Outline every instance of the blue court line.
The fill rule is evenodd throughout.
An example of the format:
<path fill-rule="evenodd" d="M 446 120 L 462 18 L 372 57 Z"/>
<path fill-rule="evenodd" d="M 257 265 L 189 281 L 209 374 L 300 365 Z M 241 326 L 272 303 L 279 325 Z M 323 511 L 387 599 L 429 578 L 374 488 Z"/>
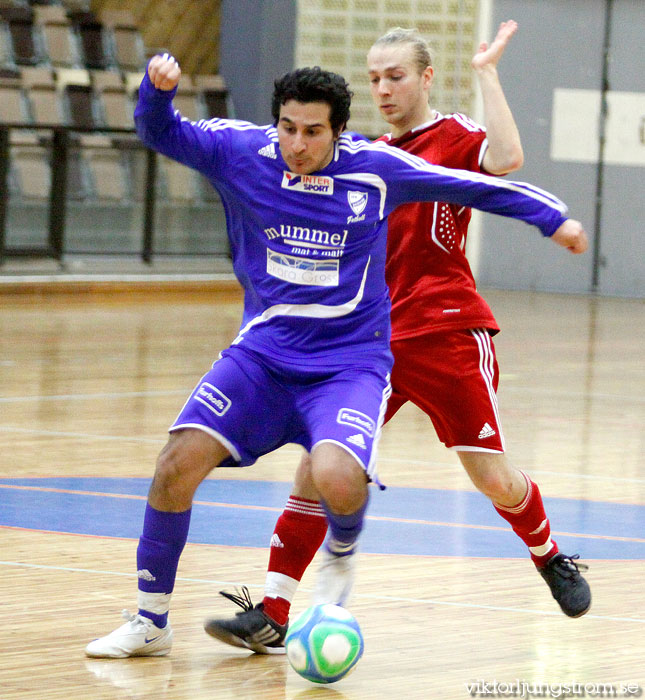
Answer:
<path fill-rule="evenodd" d="M 389 487 L 384 493 L 372 488 L 369 515 L 361 545 L 364 552 L 438 556 L 526 558 L 526 548 L 494 510 L 487 498 L 477 492 Z M 150 478 L 46 478 L 0 478 L 0 504 L 0 526 L 111 537 L 139 538 L 145 499 L 150 482 Z M 282 482 L 207 479 L 199 488 L 195 498 L 189 542 L 266 548 L 275 523 L 287 499 L 291 484 Z M 585 537 L 554 535 L 562 550 L 568 553 L 580 552 L 583 558 L 618 559 L 645 559 L 644 527 L 645 506 L 547 497 L 545 504 L 554 532 L 576 533 Z"/>

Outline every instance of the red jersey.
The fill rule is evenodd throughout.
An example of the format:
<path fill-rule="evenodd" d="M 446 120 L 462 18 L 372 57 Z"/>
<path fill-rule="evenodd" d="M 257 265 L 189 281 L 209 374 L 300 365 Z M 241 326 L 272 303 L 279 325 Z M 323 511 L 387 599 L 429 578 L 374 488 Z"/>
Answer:
<path fill-rule="evenodd" d="M 438 331 L 474 328 L 486 328 L 494 334 L 499 330 L 491 309 L 478 292 L 465 252 L 467 229 L 471 216 L 470 208 L 439 202 L 422 202 L 402 205 L 389 215 L 388 226 L 386 276 L 391 298 L 392 341 Z M 386 135 L 378 139 L 441 166 L 483 173 L 481 164 L 487 145 L 485 129 L 460 113 L 437 118 L 397 138 Z"/>

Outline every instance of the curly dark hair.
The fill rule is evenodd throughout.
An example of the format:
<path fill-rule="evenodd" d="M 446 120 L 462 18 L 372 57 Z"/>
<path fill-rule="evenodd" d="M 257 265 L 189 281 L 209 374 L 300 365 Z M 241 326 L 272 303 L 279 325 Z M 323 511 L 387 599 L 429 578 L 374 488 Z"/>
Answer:
<path fill-rule="evenodd" d="M 319 102 L 326 102 L 330 107 L 330 124 L 333 131 L 337 136 L 343 129 L 350 117 L 350 105 L 353 94 L 344 78 L 341 75 L 315 67 L 301 68 L 287 74 L 275 82 L 272 103 L 272 115 L 274 119 L 274 126 L 278 123 L 281 105 L 292 99 L 302 103 Z"/>

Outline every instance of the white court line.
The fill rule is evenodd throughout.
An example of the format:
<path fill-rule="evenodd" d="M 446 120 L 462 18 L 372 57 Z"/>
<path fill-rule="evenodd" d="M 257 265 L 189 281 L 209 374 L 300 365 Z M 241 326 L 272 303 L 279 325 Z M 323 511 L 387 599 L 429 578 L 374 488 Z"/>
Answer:
<path fill-rule="evenodd" d="M 111 392 L 97 393 L 23 396 L 0 397 L 0 403 L 9 403 L 69 400 L 87 400 L 97 398 L 120 398 L 173 395 L 189 393 L 193 387 L 187 389 L 132 392 Z M 540 389 L 533 386 L 514 385 L 510 386 L 501 386 L 499 393 L 508 392 L 521 393 L 525 395 L 538 395 L 558 397 L 565 397 L 571 399 L 590 399 L 617 400 L 638 403 L 645 403 L 645 395 L 639 394 L 624 395 L 599 392 L 569 391 L 560 391 L 549 389 Z"/>
<path fill-rule="evenodd" d="M 179 394 L 188 395 L 193 389 L 182 389 L 180 390 L 162 390 L 154 391 L 126 392 L 95 393 L 87 394 L 71 394 L 49 395 L 0 397 L 0 403 L 40 402 L 55 401 L 86 400 L 112 398 L 151 397 L 177 395 Z"/>
<path fill-rule="evenodd" d="M 645 403 L 645 396 L 633 394 L 627 395 L 598 392 L 574 391 L 561 391 L 549 389 L 542 389 L 527 385 L 524 386 L 515 384 L 512 386 L 504 385 L 498 390 L 498 394 L 508 392 L 521 393 L 524 395 L 537 395 L 557 397 L 564 397 L 572 399 L 595 399 L 627 401 L 637 403 Z"/>
<path fill-rule="evenodd" d="M 15 433 L 41 435 L 54 437 L 73 438 L 104 441 L 119 441 L 156 444 L 165 444 L 167 438 L 149 438 L 130 436 L 104 435 L 87 433 L 80 433 L 68 431 L 56 431 L 5 425 L 0 425 L 0 433 Z M 558 471 L 534 470 L 530 470 L 531 475 L 543 475 L 564 477 L 579 480 L 589 480 L 618 482 L 622 483 L 645 484 L 645 479 L 633 478 L 608 475 L 593 475 Z M 455 462 L 434 461 L 410 459 L 401 457 L 394 458 L 379 456 L 379 462 L 397 464 L 404 463 L 411 466 L 432 467 L 455 467 Z M 301 455 L 301 449 L 284 446 L 281 450 L 283 454 Z"/>
<path fill-rule="evenodd" d="M 145 289 L 145 284 L 155 284 L 159 282 L 183 282 L 188 281 L 207 282 L 237 280 L 232 273 L 210 273 L 131 273 L 127 274 L 117 273 L 110 274 L 106 273 L 45 274 L 23 275 L 3 275 L 1 281 L 5 284 L 14 284 L 19 285 L 36 283 L 53 282 L 68 284 L 80 282 L 139 282 L 143 284 Z"/>
<path fill-rule="evenodd" d="M 563 617 L 561 612 L 524 608 L 453 602 L 395 596 L 352 593 L 354 598 L 394 602 L 399 602 L 438 606 L 511 612 L 544 616 Z M 68 572 L 106 575 L 137 578 L 137 574 L 111 571 L 104 571 L 58 566 L 31 564 L 22 562 L 0 561 L 0 566 L 21 567 L 36 569 L 64 571 Z M 177 577 L 176 581 L 192 583 L 202 583 L 219 586 L 225 585 L 238 586 L 245 585 L 249 588 L 256 589 L 263 589 L 265 584 L 244 584 L 234 581 L 226 581 L 214 579 L 203 579 L 184 577 Z M 645 619 L 596 615 L 587 613 L 584 618 L 607 621 L 645 624 Z M 311 590 L 302 586 L 301 590 L 311 592 Z"/>
<path fill-rule="evenodd" d="M 162 444 L 166 442 L 166 439 L 156 438 L 149 438 L 129 436 L 108 435 L 104 435 L 85 433 L 79 433 L 64 431 L 59 431 L 25 428 L 0 425 L 0 432 L 43 435 L 53 437 L 65 437 L 95 440 L 148 443 Z"/>
<path fill-rule="evenodd" d="M 611 476 L 579 474 L 575 473 L 560 472 L 540 470 L 530 470 L 532 475 L 538 475 L 561 476 L 584 480 L 597 480 L 601 481 L 608 480 L 612 482 L 617 482 L 641 484 L 645 484 L 645 479 Z"/>

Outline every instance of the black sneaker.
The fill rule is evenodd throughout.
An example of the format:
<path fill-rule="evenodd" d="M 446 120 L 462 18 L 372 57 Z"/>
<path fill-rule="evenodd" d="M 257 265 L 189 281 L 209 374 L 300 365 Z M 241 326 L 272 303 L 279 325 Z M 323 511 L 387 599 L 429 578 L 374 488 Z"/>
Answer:
<path fill-rule="evenodd" d="M 537 569 L 550 588 L 553 598 L 558 602 L 562 610 L 567 616 L 576 618 L 585 614 L 591 608 L 591 592 L 588 584 L 579 572 L 580 569 L 587 570 L 587 566 L 576 561 L 580 555 L 567 556 L 561 553 L 557 553 L 548 561 L 546 565 Z"/>
<path fill-rule="evenodd" d="M 243 586 L 237 595 L 221 591 L 220 594 L 242 607 L 244 611 L 236 613 L 235 617 L 231 619 L 206 619 L 204 623 L 204 629 L 210 635 L 229 645 L 249 649 L 259 654 L 285 654 L 284 641 L 288 628 L 288 624 L 280 625 L 264 613 L 264 604 L 260 603 L 254 606 L 247 587 Z"/>

